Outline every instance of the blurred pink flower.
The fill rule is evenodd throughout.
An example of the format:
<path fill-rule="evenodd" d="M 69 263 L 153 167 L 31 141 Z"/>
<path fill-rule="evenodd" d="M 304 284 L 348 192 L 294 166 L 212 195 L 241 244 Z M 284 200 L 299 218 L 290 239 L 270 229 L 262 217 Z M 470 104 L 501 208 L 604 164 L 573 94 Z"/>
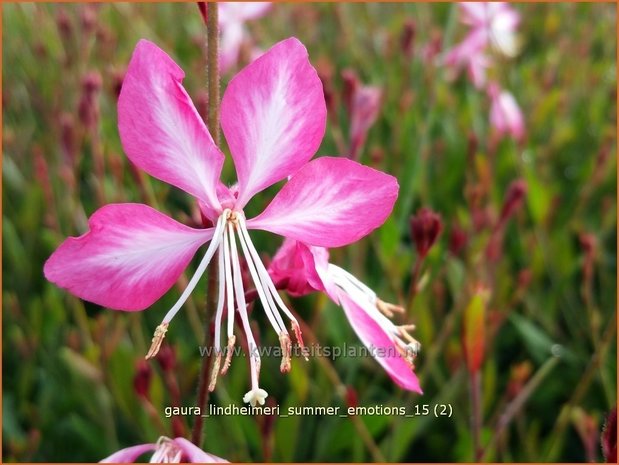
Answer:
<path fill-rule="evenodd" d="M 506 2 L 462 2 L 458 4 L 461 12 L 461 22 L 469 26 L 470 30 L 462 42 L 454 47 L 443 56 L 442 63 L 457 74 L 461 68 L 466 68 L 470 79 L 478 89 L 483 87 L 486 81 L 486 69 L 490 66 L 491 61 L 487 54 L 490 49 L 508 57 L 514 56 L 517 52 L 516 29 L 520 21 L 520 15 Z"/>
<path fill-rule="evenodd" d="M 108 457 L 100 461 L 100 463 L 134 463 L 142 455 L 148 452 L 155 451 L 148 462 L 152 463 L 228 463 L 228 461 L 214 455 L 205 452 L 186 439 L 180 437 L 174 439 L 170 439 L 166 437 L 160 437 L 156 444 L 143 444 L 121 449 Z"/>
<path fill-rule="evenodd" d="M 382 301 L 371 289 L 345 270 L 330 263 L 328 248 L 310 246 L 294 240 L 286 239 L 276 254 L 269 268 L 270 275 L 276 282 L 286 280 L 288 292 L 292 295 L 299 296 L 315 291 L 325 292 L 333 301 L 343 309 L 351 325 L 365 346 L 371 350 L 373 356 L 387 372 L 394 382 L 404 389 L 422 393 L 418 379 L 414 372 L 414 360 L 420 348 L 420 344 L 407 332 L 412 329 L 411 325 L 396 326 L 389 318 L 396 312 L 403 312 L 402 308 Z"/>
<path fill-rule="evenodd" d="M 382 89 L 376 86 L 366 86 L 361 84 L 355 72 L 351 70 L 345 70 L 342 74 L 344 81 L 344 102 L 347 110 L 350 116 L 349 139 L 350 140 L 348 157 L 354 160 L 358 160 L 369 130 L 376 120 L 381 109 Z"/>
<path fill-rule="evenodd" d="M 525 133 L 524 117 L 521 110 L 512 94 L 507 91 L 500 89 L 497 84 L 493 83 L 488 86 L 488 94 L 491 100 L 490 115 L 490 124 L 496 131 L 499 136 L 510 136 L 519 142 L 524 139 Z"/>
<path fill-rule="evenodd" d="M 361 150 L 366 140 L 368 131 L 375 122 L 378 116 L 380 110 L 382 95 L 382 89 L 374 86 L 359 86 L 353 95 L 350 128 L 350 150 L 349 157 L 354 160 L 359 160 Z"/>
<path fill-rule="evenodd" d="M 221 38 L 220 45 L 220 72 L 225 73 L 238 62 L 240 49 L 242 44 L 245 39 L 247 34 L 244 24 L 247 20 L 257 19 L 265 15 L 271 6 L 271 2 L 224 2 L 218 3 L 219 7 L 218 14 L 218 21 L 220 29 Z"/>
<path fill-rule="evenodd" d="M 130 203 L 105 205 L 89 218 L 90 231 L 79 237 L 66 239 L 45 263 L 44 272 L 47 279 L 84 299 L 106 307 L 128 311 L 144 310 L 165 294 L 178 279 L 200 246 L 211 241 L 190 283 L 156 329 L 148 359 L 157 353 L 170 323 L 190 295 L 216 252 L 219 260 L 219 299 L 215 319 L 216 367 L 221 361 L 221 327 L 224 305 L 226 301 L 228 349 L 235 345 L 234 326 L 235 300 L 248 342 L 252 389 L 244 396 L 244 402 L 263 404 L 267 393 L 258 386 L 260 359 L 247 315 L 237 237 L 268 319 L 279 336 L 285 355 L 281 371 L 290 370 L 290 337 L 279 311 L 288 317 L 301 344 L 299 324 L 280 298 L 251 240 L 248 229 L 260 229 L 318 246 L 335 247 L 355 242 L 383 223 L 391 212 L 399 189 L 396 178 L 343 158 L 321 157 L 310 162 L 323 139 L 326 123 L 326 109 L 321 81 L 308 59 L 307 50 L 295 37 L 282 41 L 237 74 L 228 85 L 221 103 L 221 123 L 237 172 L 238 184 L 229 189 L 219 180 L 225 156 L 216 145 L 182 85 L 184 73 L 173 60 L 153 43 L 141 39 L 130 61 L 118 102 L 118 120 L 121 142 L 132 164 L 196 197 L 203 214 L 215 227 L 194 230 L 145 205 Z M 259 216 L 246 221 L 243 209 L 255 194 L 288 177 L 288 181 Z M 231 360 L 227 358 L 221 372 L 225 372 Z"/>

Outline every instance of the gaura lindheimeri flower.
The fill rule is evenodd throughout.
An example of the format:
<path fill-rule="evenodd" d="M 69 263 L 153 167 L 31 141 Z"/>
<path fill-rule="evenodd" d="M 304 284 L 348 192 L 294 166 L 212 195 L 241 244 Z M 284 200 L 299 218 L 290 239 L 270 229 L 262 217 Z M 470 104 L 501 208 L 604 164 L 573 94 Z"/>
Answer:
<path fill-rule="evenodd" d="M 489 49 L 509 57 L 514 56 L 518 50 L 516 36 L 516 30 L 520 20 L 520 16 L 507 2 L 460 2 L 459 6 L 461 13 L 461 21 L 470 27 L 470 31 L 462 42 L 447 52 L 443 58 L 443 64 L 456 70 L 465 67 L 468 71 L 469 77 L 476 87 L 480 88 L 485 84 L 486 76 L 486 70 L 490 65 L 490 60 L 487 55 Z"/>
<path fill-rule="evenodd" d="M 152 463 L 226 463 L 229 461 L 205 452 L 186 439 L 180 437 L 174 439 L 170 439 L 166 437 L 160 437 L 156 444 L 143 444 L 125 448 L 116 452 L 108 457 L 100 461 L 100 463 L 134 463 L 142 455 L 148 452 L 155 451 L 148 462 Z"/>
<path fill-rule="evenodd" d="M 501 90 L 496 83 L 491 83 L 488 87 L 488 94 L 491 100 L 490 113 L 490 121 L 491 125 L 496 131 L 499 136 L 509 136 L 519 142 L 523 140 L 525 135 L 525 130 L 524 117 L 521 110 L 512 94 L 505 90 Z"/>
<path fill-rule="evenodd" d="M 306 49 L 295 37 L 282 41 L 238 73 L 228 84 L 221 103 L 221 126 L 228 143 L 237 173 L 238 184 L 229 189 L 219 179 L 224 159 L 182 85 L 183 72 L 170 57 L 151 42 L 140 40 L 130 61 L 118 101 L 118 123 L 122 144 L 131 162 L 153 176 L 193 195 L 214 227 L 194 230 L 143 204 L 107 204 L 89 218 L 90 231 L 77 238 L 67 238 L 44 264 L 46 278 L 83 299 L 117 310 L 134 311 L 146 309 L 172 287 L 201 245 L 211 241 L 186 289 L 158 326 L 147 359 L 157 354 L 170 322 L 190 295 L 216 252 L 219 265 L 218 305 L 216 309 L 214 346 L 217 352 L 210 389 L 214 388 L 219 367 L 224 374 L 229 366 L 235 340 L 234 329 L 235 304 L 248 341 L 252 389 L 244 396 L 244 402 L 263 404 L 267 393 L 259 387 L 260 358 L 248 319 L 239 255 L 243 254 L 268 319 L 278 335 L 283 349 L 281 372 L 290 371 L 291 339 L 282 315 L 289 319 L 298 342 L 302 344 L 298 322 L 279 296 L 251 240 L 249 229 L 260 229 L 316 246 L 337 247 L 352 243 L 382 224 L 393 208 L 399 186 L 394 177 L 339 157 L 322 157 L 310 162 L 323 138 L 326 122 L 326 108 L 321 81 L 310 63 Z M 243 209 L 255 194 L 288 177 L 289 179 L 261 214 L 247 221 Z M 223 307 L 227 306 L 227 356 L 221 367 Z"/>
<path fill-rule="evenodd" d="M 269 267 L 269 272 L 275 281 L 286 282 L 287 291 L 292 295 L 299 296 L 315 291 L 325 292 L 333 301 L 343 309 L 352 327 L 365 346 L 369 348 L 375 359 L 382 365 L 394 382 L 404 389 L 422 393 L 418 379 L 414 372 L 414 361 L 420 349 L 420 344 L 408 332 L 414 329 L 414 325 L 395 325 L 390 318 L 404 311 L 401 307 L 384 302 L 367 286 L 345 270 L 329 262 L 329 253 L 326 248 L 307 245 L 295 240 L 286 239 L 278 251 Z"/>
<path fill-rule="evenodd" d="M 249 20 L 260 18 L 268 11 L 271 6 L 271 2 L 223 2 L 218 4 L 218 22 L 221 36 L 220 47 L 220 58 L 219 63 L 221 72 L 224 73 L 237 63 L 242 44 L 247 35 L 244 23 Z"/>

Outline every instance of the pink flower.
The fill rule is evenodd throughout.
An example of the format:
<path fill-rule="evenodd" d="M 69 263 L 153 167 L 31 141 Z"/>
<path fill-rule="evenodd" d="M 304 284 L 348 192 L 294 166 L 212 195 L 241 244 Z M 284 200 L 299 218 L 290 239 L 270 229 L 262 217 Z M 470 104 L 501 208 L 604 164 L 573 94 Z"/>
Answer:
<path fill-rule="evenodd" d="M 461 21 L 471 29 L 462 42 L 454 47 L 444 55 L 442 63 L 451 68 L 457 73 L 459 69 L 466 68 L 470 79 L 477 88 L 482 88 L 486 80 L 486 70 L 491 64 L 486 52 L 490 49 L 508 57 L 514 56 L 517 52 L 517 42 L 515 33 L 521 17 L 507 2 L 462 2 L 458 4 L 461 12 Z"/>
<path fill-rule="evenodd" d="M 349 152 L 348 157 L 354 160 L 358 160 L 369 130 L 376 120 L 380 112 L 382 96 L 382 88 L 375 86 L 366 86 L 361 84 L 355 72 L 351 70 L 345 70 L 342 74 L 344 81 L 344 101 L 346 109 L 350 115 L 349 137 L 350 141 Z"/>
<path fill-rule="evenodd" d="M 490 115 L 490 124 L 496 131 L 499 136 L 509 136 L 520 142 L 524 139 L 525 133 L 524 117 L 521 110 L 512 94 L 499 88 L 494 82 L 488 86 L 488 94 L 491 100 Z"/>
<path fill-rule="evenodd" d="M 215 226 L 201 230 L 188 227 L 143 204 L 107 204 L 89 218 L 90 231 L 62 243 L 44 265 L 45 277 L 83 299 L 117 310 L 134 311 L 146 309 L 171 288 L 201 245 L 211 241 L 186 289 L 158 326 L 147 359 L 157 354 L 170 322 L 190 295 L 217 251 L 219 266 L 219 298 L 215 318 L 216 367 L 221 363 L 221 324 L 226 302 L 228 349 L 235 345 L 234 326 L 235 303 L 247 337 L 250 351 L 251 389 L 244 398 L 245 402 L 263 404 L 267 393 L 258 386 L 260 359 L 247 315 L 237 239 L 267 316 L 285 349 L 290 348 L 290 338 L 281 314 L 288 318 L 300 343 L 299 324 L 279 296 L 251 240 L 248 229 L 260 229 L 317 246 L 336 247 L 352 243 L 382 224 L 392 210 L 399 189 L 395 178 L 347 159 L 324 157 L 311 161 L 323 138 L 326 122 L 326 109 L 322 85 L 304 47 L 295 37 L 282 41 L 237 74 L 228 85 L 221 103 L 221 123 L 237 172 L 238 184 L 229 189 L 219 179 L 224 159 L 182 85 L 184 73 L 172 59 L 150 41 L 139 41 L 128 67 L 118 102 L 118 118 L 121 141 L 131 162 L 148 173 L 196 197 L 203 213 Z M 254 195 L 289 176 L 289 180 L 260 215 L 247 221 L 243 209 Z M 284 350 L 283 371 L 290 370 L 289 350 Z M 226 372 L 232 353 L 229 349 L 222 371 Z"/>
<path fill-rule="evenodd" d="M 379 114 L 382 95 L 382 89 L 374 86 L 359 86 L 353 95 L 350 128 L 350 159 L 359 160 L 361 150 L 365 142 L 368 131 L 375 122 Z"/>
<path fill-rule="evenodd" d="M 154 451 L 154 453 L 150 459 L 150 463 L 226 463 L 229 461 L 205 452 L 186 439 L 180 438 L 170 439 L 166 437 L 160 437 L 156 444 L 143 444 L 130 447 L 118 451 L 106 458 L 100 461 L 100 463 L 134 463 L 143 453 Z"/>
<path fill-rule="evenodd" d="M 263 16 L 271 6 L 271 2 L 224 2 L 219 3 L 218 20 L 221 35 L 220 48 L 220 72 L 224 73 L 237 63 L 241 46 L 246 36 L 246 31 L 244 24 L 246 21 L 259 18 Z"/>
<path fill-rule="evenodd" d="M 286 239 L 274 258 L 268 270 L 274 280 L 287 280 L 287 289 L 291 295 L 299 296 L 315 291 L 325 292 L 336 304 L 342 307 L 351 325 L 365 346 L 370 349 L 375 359 L 382 365 L 394 382 L 404 389 L 422 393 L 418 379 L 414 372 L 414 360 L 421 346 L 408 332 L 414 327 L 410 325 L 397 326 L 390 319 L 394 312 L 403 312 L 402 308 L 382 301 L 371 289 L 345 270 L 328 262 L 329 254 L 326 248 L 306 245 L 294 240 Z"/>

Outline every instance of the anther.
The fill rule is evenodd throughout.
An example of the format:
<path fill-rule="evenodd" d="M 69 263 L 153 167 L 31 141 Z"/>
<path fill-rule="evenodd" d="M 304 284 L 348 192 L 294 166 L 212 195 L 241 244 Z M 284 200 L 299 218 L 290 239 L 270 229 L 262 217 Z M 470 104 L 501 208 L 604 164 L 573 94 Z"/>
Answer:
<path fill-rule="evenodd" d="M 303 357 L 304 357 L 306 361 L 309 361 L 309 358 L 307 354 L 307 350 L 304 344 L 302 337 L 302 335 L 298 322 L 294 321 L 291 322 L 291 326 L 296 338 L 298 343 L 302 350 Z"/>
<path fill-rule="evenodd" d="M 215 389 L 218 375 L 220 369 L 221 361 L 221 352 L 218 350 L 217 356 L 216 356 L 213 367 L 212 367 L 209 386 L 208 388 L 211 393 L 214 389 Z"/>
<path fill-rule="evenodd" d="M 233 335 L 228 338 L 228 341 L 226 349 L 226 356 L 221 372 L 222 375 L 225 375 L 229 368 L 230 367 L 234 349 L 236 339 L 237 338 Z"/>
<path fill-rule="evenodd" d="M 415 329 L 415 325 L 403 325 L 397 327 L 398 334 L 405 339 L 409 344 L 407 345 L 413 345 L 418 348 L 416 352 L 420 350 L 421 345 L 408 331 Z"/>
<path fill-rule="evenodd" d="M 156 329 L 153 336 L 151 345 L 149 350 L 145 357 L 146 360 L 150 359 L 156 356 L 159 351 L 169 325 L 168 323 L 161 323 Z"/>
<path fill-rule="evenodd" d="M 384 301 L 379 298 L 377 298 L 376 302 L 376 306 L 382 313 L 388 317 L 393 317 L 395 313 L 404 313 L 404 308 L 400 306 L 394 304 L 388 303 Z"/>
<path fill-rule="evenodd" d="M 288 373 L 291 369 L 291 341 L 289 335 L 283 332 L 279 336 L 280 343 L 282 350 L 282 358 L 280 366 L 280 371 L 283 373 Z"/>

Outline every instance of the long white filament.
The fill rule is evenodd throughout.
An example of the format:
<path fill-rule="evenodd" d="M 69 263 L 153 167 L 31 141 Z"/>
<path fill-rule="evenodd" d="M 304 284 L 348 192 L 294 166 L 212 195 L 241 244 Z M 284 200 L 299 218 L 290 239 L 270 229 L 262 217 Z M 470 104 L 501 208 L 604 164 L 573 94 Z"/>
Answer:
<path fill-rule="evenodd" d="M 230 332 L 233 328 L 233 324 L 234 312 L 234 288 L 232 282 L 232 274 L 230 253 L 230 249 L 228 244 L 229 238 L 227 226 L 224 232 L 224 239 L 222 244 L 224 255 L 226 290 L 227 309 L 228 317 L 228 337 L 230 337 Z"/>
<path fill-rule="evenodd" d="M 334 280 L 335 284 L 350 296 L 361 308 L 371 318 L 389 335 L 392 337 L 392 341 L 398 346 L 407 354 L 412 357 L 411 363 L 419 350 L 421 345 L 406 332 L 406 328 L 397 326 L 378 309 L 376 305 L 376 294 L 368 288 L 356 278 L 344 270 L 334 265 L 329 265 L 329 272 Z M 409 342 L 402 340 L 403 332 Z"/>
<path fill-rule="evenodd" d="M 353 275 L 345 270 L 333 264 L 328 264 L 328 272 L 338 281 L 348 281 L 353 284 L 369 297 L 370 297 L 373 302 L 375 302 L 377 298 L 376 293 Z"/>
<path fill-rule="evenodd" d="M 332 274 L 336 285 L 345 291 L 367 314 L 389 334 L 398 335 L 398 330 L 395 324 L 378 310 L 375 304 L 376 294 L 368 288 L 369 292 L 365 290 L 366 286 L 343 269 L 333 265 L 329 265 L 329 270 Z"/>
<path fill-rule="evenodd" d="M 178 300 L 174 305 L 167 313 L 163 319 L 163 323 L 166 324 L 170 322 L 186 301 L 195 288 L 199 280 L 204 273 L 214 254 L 218 248 L 222 238 L 222 231 L 225 222 L 226 212 L 223 213 L 218 220 L 214 234 L 214 235 L 205 254 L 192 278 Z"/>
<path fill-rule="evenodd" d="M 239 228 L 240 232 L 239 237 L 245 240 L 249 248 L 250 254 L 256 263 L 261 280 L 262 283 L 274 298 L 280 308 L 286 315 L 286 316 L 298 326 L 298 323 L 296 319 L 288 309 L 282 300 L 273 283 L 268 272 L 261 261 L 257 251 L 251 241 L 245 222 L 244 218 L 240 217 L 239 220 Z M 279 316 L 278 312 L 275 313 Z"/>
<path fill-rule="evenodd" d="M 221 350 L 221 323 L 223 314 L 224 300 L 225 285 L 224 254 L 221 245 L 218 250 L 218 298 L 215 321 L 215 335 L 214 346 L 217 350 Z"/>
<path fill-rule="evenodd" d="M 249 322 L 246 306 L 236 305 L 239 312 L 248 343 L 251 379 L 253 391 L 259 389 L 258 380 L 260 365 L 260 358 Z M 232 228 L 227 228 L 224 233 L 224 248 L 226 260 L 225 259 L 226 264 L 227 278 L 231 271 L 229 267 L 230 261 L 230 254 L 232 247 L 231 243 L 234 242 L 234 234 Z M 238 273 L 234 274 L 240 278 L 240 269 L 238 269 Z M 232 281 L 230 280 L 228 284 L 232 287 Z M 238 253 L 237 255 L 237 262 L 238 260 Z"/>
<path fill-rule="evenodd" d="M 277 320 L 274 314 L 278 314 L 276 308 L 272 308 L 269 300 L 265 292 L 266 288 L 263 287 L 253 259 L 248 249 L 248 245 L 242 233 L 239 233 L 239 240 L 252 278 L 265 312 L 271 324 L 279 336 L 280 332 L 281 333 L 286 331 L 285 326 L 281 321 L 281 317 Z M 240 214 L 239 216 L 239 230 L 242 231 Z"/>

